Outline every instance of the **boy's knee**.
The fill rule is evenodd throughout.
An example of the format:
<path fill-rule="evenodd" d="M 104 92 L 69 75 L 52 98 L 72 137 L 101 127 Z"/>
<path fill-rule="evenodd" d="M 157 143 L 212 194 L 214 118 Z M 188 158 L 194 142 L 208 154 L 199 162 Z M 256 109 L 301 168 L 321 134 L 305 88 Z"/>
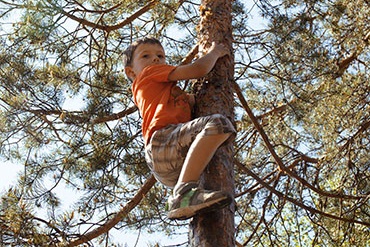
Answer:
<path fill-rule="evenodd" d="M 227 134 L 232 135 L 232 134 L 236 133 L 236 131 L 233 125 L 229 119 L 223 115 L 221 114 L 214 114 L 212 115 L 211 115 L 205 129 L 205 134 L 208 135 L 214 135 Z"/>
<path fill-rule="evenodd" d="M 222 133 L 234 133 L 236 132 L 234 127 L 231 121 L 225 116 L 221 114 L 214 114 L 214 122 L 217 127 L 222 127 Z"/>

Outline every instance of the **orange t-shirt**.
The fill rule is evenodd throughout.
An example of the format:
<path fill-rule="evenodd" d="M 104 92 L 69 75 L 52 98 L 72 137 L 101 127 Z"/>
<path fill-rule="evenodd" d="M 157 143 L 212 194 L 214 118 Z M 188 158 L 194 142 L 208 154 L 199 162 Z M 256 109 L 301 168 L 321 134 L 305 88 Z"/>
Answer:
<path fill-rule="evenodd" d="M 189 96 L 173 82 L 168 81 L 168 76 L 176 67 L 170 65 L 163 64 L 159 65 L 154 65 L 146 67 L 136 78 L 133 83 L 132 88 L 134 102 L 137 106 L 143 119 L 142 128 L 143 136 L 147 145 L 153 132 L 170 124 L 176 124 L 186 122 L 191 120 L 191 108 L 189 102 Z"/>

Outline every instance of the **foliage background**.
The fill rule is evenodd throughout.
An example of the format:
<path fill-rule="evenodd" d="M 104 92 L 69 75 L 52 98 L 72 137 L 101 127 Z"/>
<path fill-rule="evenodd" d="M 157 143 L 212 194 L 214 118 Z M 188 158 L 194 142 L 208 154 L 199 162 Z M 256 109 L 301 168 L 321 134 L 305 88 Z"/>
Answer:
<path fill-rule="evenodd" d="M 140 131 L 140 118 L 131 99 L 130 84 L 122 72 L 121 53 L 133 39 L 149 35 L 159 37 L 166 48 L 169 63 L 178 64 L 196 45 L 199 1 L 123 1 L 79 0 L 6 1 L 0 0 L 0 43 L 0 132 L 1 158 L 23 165 L 24 169 L 11 189 L 3 193 L 0 209 L 1 245 L 40 246 L 73 241 L 102 225 L 128 205 L 150 177 L 143 156 L 143 143 Z M 237 198 L 236 231 L 238 244 L 248 246 L 368 246 L 370 237 L 370 213 L 369 209 L 370 181 L 369 137 L 370 119 L 369 45 L 370 29 L 369 2 L 365 0 L 348 1 L 344 0 L 286 0 L 274 1 L 262 0 L 252 2 L 234 1 L 235 103 L 236 121 L 238 132 L 235 148 Z M 168 191 L 156 183 L 144 198 L 114 226 L 117 230 L 138 229 L 151 232 L 160 231 L 174 235 L 184 231 L 178 225 L 186 226 L 187 222 L 171 222 L 166 219 L 164 207 Z M 87 242 L 92 245 L 108 245 L 116 243 L 107 233 Z M 59 191 L 67 187 L 74 203 L 69 209 L 64 208 Z M 191 91 L 191 83 L 183 82 L 183 87 Z"/>

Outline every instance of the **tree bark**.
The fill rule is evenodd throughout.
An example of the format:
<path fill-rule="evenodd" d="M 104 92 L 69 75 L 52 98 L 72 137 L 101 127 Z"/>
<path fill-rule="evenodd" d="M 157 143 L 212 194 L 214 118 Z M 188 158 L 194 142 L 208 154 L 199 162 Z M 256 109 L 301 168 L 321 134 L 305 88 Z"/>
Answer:
<path fill-rule="evenodd" d="M 234 61 L 232 49 L 232 24 L 231 22 L 232 0 L 203 0 L 200 9 L 201 20 L 199 26 L 199 51 L 205 50 L 210 47 L 212 41 L 224 44 L 230 49 L 230 56 L 226 56 L 220 59 L 214 68 L 206 79 L 196 84 L 197 105 L 196 116 L 203 116 L 215 113 L 219 113 L 224 115 L 232 121 L 234 120 L 234 105 L 232 85 L 234 73 Z M 230 206 L 224 209 L 209 213 L 201 214 L 193 218 L 190 224 L 189 237 L 190 246 L 197 247 L 230 247 L 235 246 L 235 233 L 234 218 L 235 206 L 233 202 Z M 234 196 L 235 191 L 233 161 L 233 144 L 229 143 L 220 147 L 203 174 L 201 180 L 201 185 L 206 189 L 227 191 Z"/>

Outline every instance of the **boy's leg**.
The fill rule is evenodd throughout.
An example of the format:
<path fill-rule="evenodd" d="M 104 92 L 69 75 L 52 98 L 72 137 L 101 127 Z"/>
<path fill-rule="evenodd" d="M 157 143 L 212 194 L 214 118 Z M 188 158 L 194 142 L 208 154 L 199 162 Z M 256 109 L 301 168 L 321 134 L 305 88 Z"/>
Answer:
<path fill-rule="evenodd" d="M 223 143 L 230 137 L 231 133 L 227 133 L 225 134 L 211 135 L 207 136 L 203 135 L 198 135 L 193 142 L 190 147 L 185 159 L 178 181 L 177 185 L 175 189 L 181 184 L 199 180 L 200 176 L 212 158 L 219 146 Z"/>
<path fill-rule="evenodd" d="M 221 191 L 209 191 L 199 188 L 197 183 L 199 180 L 202 173 L 218 148 L 222 144 L 233 134 L 235 130 L 229 121 L 225 118 L 223 116 L 217 115 L 217 117 L 212 118 L 208 124 L 204 126 L 204 129 L 198 133 L 189 148 L 187 153 L 181 170 L 180 175 L 174 190 L 173 196 L 169 199 L 170 209 L 168 216 L 171 219 L 186 219 L 191 217 L 200 212 L 213 210 L 230 204 L 232 197 L 228 193 Z"/>
<path fill-rule="evenodd" d="M 198 187 L 198 181 L 203 171 L 213 156 L 218 147 L 230 137 L 231 133 L 225 133 L 227 134 L 212 135 L 210 136 L 198 135 L 190 147 L 188 152 L 177 183 L 174 189 L 173 195 L 169 200 L 170 210 L 168 214 L 168 219 L 178 219 L 183 220 L 191 217 L 198 213 L 225 207 L 231 203 L 232 198 L 228 193 L 221 191 L 210 191 L 204 190 Z"/>
<path fill-rule="evenodd" d="M 198 118 L 186 123 L 177 125 L 171 125 L 157 131 L 153 135 L 150 141 L 146 146 L 145 150 L 147 163 L 158 181 L 167 186 L 172 188 L 183 182 L 194 181 L 198 181 L 201 173 L 214 154 L 217 149 L 230 135 L 235 134 L 235 130 L 231 122 L 225 117 L 219 114 L 216 114 Z"/>
<path fill-rule="evenodd" d="M 220 191 L 209 191 L 199 188 L 198 183 L 201 174 L 213 156 L 218 147 L 231 135 L 235 133 L 235 129 L 229 120 L 225 117 L 219 114 L 215 114 L 208 116 L 198 118 L 183 124 L 168 126 L 155 132 L 146 148 L 146 158 L 149 166 L 158 181 L 167 186 L 174 187 L 174 194 L 169 199 L 169 208 L 168 219 L 186 219 L 191 217 L 200 212 L 212 210 L 228 205 L 233 198 L 228 193 Z"/>

